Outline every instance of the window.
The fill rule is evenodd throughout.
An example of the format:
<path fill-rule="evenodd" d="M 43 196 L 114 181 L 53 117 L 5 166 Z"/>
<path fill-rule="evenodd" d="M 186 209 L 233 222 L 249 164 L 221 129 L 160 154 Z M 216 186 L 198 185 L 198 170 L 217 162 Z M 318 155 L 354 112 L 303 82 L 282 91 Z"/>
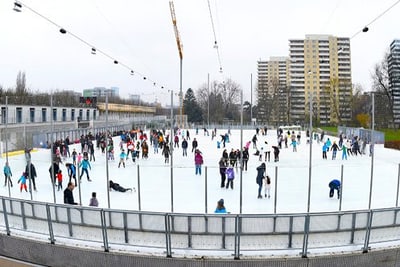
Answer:
<path fill-rule="evenodd" d="M 1 123 L 4 124 L 6 123 L 6 107 L 2 107 L 1 110 Z"/>
<path fill-rule="evenodd" d="M 79 111 L 79 119 L 82 120 L 83 118 L 83 111 L 81 108 Z"/>
<path fill-rule="evenodd" d="M 57 121 L 57 110 L 55 107 L 53 110 L 53 116 L 52 114 L 53 118 L 53 121 Z"/>
<path fill-rule="evenodd" d="M 16 123 L 22 123 L 22 107 L 17 107 L 16 110 Z"/>
<path fill-rule="evenodd" d="M 75 119 L 75 109 L 71 109 L 71 121 L 74 121 Z"/>
<path fill-rule="evenodd" d="M 66 109 L 62 109 L 62 121 L 65 122 L 66 120 L 66 112 L 67 114 Z"/>
<path fill-rule="evenodd" d="M 86 120 L 90 120 L 90 111 L 89 108 L 86 112 Z"/>
<path fill-rule="evenodd" d="M 47 122 L 47 109 L 46 108 L 42 108 L 42 122 Z"/>
<path fill-rule="evenodd" d="M 30 122 L 33 123 L 35 122 L 35 108 L 30 108 Z"/>
<path fill-rule="evenodd" d="M 96 120 L 96 114 L 97 116 L 96 111 L 96 110 L 93 110 L 93 120 Z"/>

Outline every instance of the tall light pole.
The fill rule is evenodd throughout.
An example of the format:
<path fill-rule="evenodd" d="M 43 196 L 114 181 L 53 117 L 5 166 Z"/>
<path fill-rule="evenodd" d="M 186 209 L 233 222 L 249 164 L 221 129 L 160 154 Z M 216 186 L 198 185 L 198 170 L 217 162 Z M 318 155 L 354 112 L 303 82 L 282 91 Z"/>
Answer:
<path fill-rule="evenodd" d="M 8 130 L 8 96 L 6 96 L 5 99 L 5 107 L 6 105 L 5 112 L 5 141 L 6 159 L 6 163 L 8 163 L 9 165 L 8 158 L 8 136 L 7 138 Z M 11 194 L 10 183 L 8 180 L 8 185 L 9 197 L 11 197 Z"/>
<path fill-rule="evenodd" d="M 312 167 L 312 122 L 313 112 L 312 108 L 313 104 L 313 95 L 311 91 L 309 93 L 309 129 L 310 133 L 309 152 L 309 168 L 308 187 L 308 194 L 307 209 L 307 213 L 311 212 L 310 211 L 310 203 L 311 187 Z M 312 73 L 310 70 L 308 73 L 309 79 Z"/>
<path fill-rule="evenodd" d="M 210 76 L 208 72 L 207 87 L 207 98 L 208 96 L 207 105 L 207 123 L 208 127 L 207 128 L 211 127 L 210 126 L 209 123 L 210 125 L 210 111 L 209 113 L 210 109 Z"/>
<path fill-rule="evenodd" d="M 253 83 L 252 74 L 251 72 L 250 84 L 251 96 L 250 102 L 251 100 L 250 107 L 250 118 L 251 118 L 250 122 L 252 125 L 253 121 L 253 110 L 252 112 L 253 104 L 253 88 L 252 81 Z"/>
<path fill-rule="evenodd" d="M 372 150 L 371 161 L 371 166 L 370 181 L 369 196 L 369 200 L 368 209 L 371 209 L 372 193 L 373 184 L 374 158 L 375 151 L 374 142 L 374 112 L 374 93 L 372 92 L 371 91 L 372 110 L 372 115 L 371 130 L 372 128 L 371 137 L 370 146 L 373 146 Z M 364 141 L 366 141 L 365 139 Z"/>
<path fill-rule="evenodd" d="M 170 167 L 170 176 L 171 200 L 171 212 L 174 212 L 174 207 L 173 184 L 173 135 L 174 131 L 173 118 L 173 90 L 171 90 L 171 124 L 170 143 L 171 158 Z"/>
<path fill-rule="evenodd" d="M 106 131 L 105 135 L 106 155 L 106 183 L 107 192 L 108 208 L 110 208 L 110 192 L 111 188 L 109 186 L 109 169 L 108 158 L 109 154 L 108 149 L 108 111 L 108 90 L 106 90 Z"/>
<path fill-rule="evenodd" d="M 54 137 L 53 139 L 54 131 L 54 127 L 53 100 L 53 95 L 51 92 L 50 97 L 50 102 L 51 112 L 50 110 L 51 117 L 51 121 L 50 119 L 51 125 L 51 130 L 50 147 L 51 165 L 51 173 L 53 196 L 54 203 L 56 203 L 55 185 L 56 181 L 54 172 L 54 168 L 55 158 L 53 153 L 54 151 Z"/>

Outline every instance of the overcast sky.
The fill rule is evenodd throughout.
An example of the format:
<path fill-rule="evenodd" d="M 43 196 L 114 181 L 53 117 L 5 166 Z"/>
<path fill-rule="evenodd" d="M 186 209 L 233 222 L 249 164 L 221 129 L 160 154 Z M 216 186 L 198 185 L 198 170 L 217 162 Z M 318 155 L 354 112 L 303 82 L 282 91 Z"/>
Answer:
<path fill-rule="evenodd" d="M 113 60 L 99 53 L 92 55 L 89 47 L 69 34 L 62 35 L 57 27 L 23 6 L 21 14 L 13 11 L 13 0 L 0 0 L 0 85 L 5 88 L 14 87 L 18 71 L 25 71 L 28 87 L 34 91 L 69 90 L 79 91 L 97 86 L 119 87 L 121 97 L 126 97 L 130 94 L 139 94 L 143 100 L 151 102 L 157 100 L 164 104 L 171 103 L 168 89 L 179 90 L 179 57 L 171 17 L 168 0 L 22 0 L 26 5 L 82 39 L 148 78 L 144 80 L 140 75 L 131 76 L 125 67 L 113 64 Z M 214 37 L 207 0 L 174 0 L 174 6 L 183 49 L 183 92 L 188 88 L 196 89 L 207 82 L 207 74 L 213 80 L 232 79 L 244 89 L 244 99 L 250 101 L 250 75 L 253 74 L 253 89 L 256 84 L 258 59 L 267 59 L 271 56 L 288 56 L 288 40 L 294 38 L 304 38 L 306 34 L 328 34 L 350 38 L 398 0 L 306 0 L 302 1 L 290 0 L 271 1 L 265 0 L 209 0 L 215 28 L 223 71 L 220 75 L 217 50 L 213 48 Z M 369 26 L 369 32 L 357 34 L 351 41 L 352 69 L 353 83 L 360 83 L 366 90 L 370 90 L 373 65 L 381 61 L 392 40 L 400 37 L 399 4 Z M 257 96 L 253 90 L 253 104 Z"/>

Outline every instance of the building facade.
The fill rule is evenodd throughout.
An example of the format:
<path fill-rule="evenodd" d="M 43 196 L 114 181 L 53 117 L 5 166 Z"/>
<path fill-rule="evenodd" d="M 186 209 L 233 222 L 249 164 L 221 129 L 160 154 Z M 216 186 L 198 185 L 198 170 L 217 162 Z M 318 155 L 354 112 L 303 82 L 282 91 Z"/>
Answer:
<path fill-rule="evenodd" d="M 312 120 L 316 123 L 324 125 L 330 125 L 345 124 L 351 120 L 351 102 L 352 92 L 351 69 L 350 39 L 326 35 L 306 35 L 305 39 L 293 39 L 289 40 L 289 45 L 290 71 L 289 75 L 290 123 L 304 123 L 309 122 L 310 114 L 310 109 L 312 113 Z"/>
<path fill-rule="evenodd" d="M 257 108 L 258 106 L 257 115 L 257 122 L 260 124 L 271 124 L 276 125 L 287 124 L 288 122 L 289 83 L 290 79 L 289 74 L 289 57 L 271 57 L 268 61 L 259 60 L 257 63 L 258 78 L 257 85 Z"/>
<path fill-rule="evenodd" d="M 352 115 L 351 110 L 352 89 L 351 68 L 350 39 L 328 35 L 306 35 L 304 39 L 289 39 L 289 57 L 271 57 L 269 61 L 257 61 L 258 79 L 257 97 L 258 101 L 257 121 L 261 124 L 304 124 L 309 123 L 310 115 L 314 123 L 324 125 L 344 125 L 351 120 Z"/>
<path fill-rule="evenodd" d="M 109 97 L 119 96 L 119 88 L 117 87 L 105 88 L 107 87 L 95 87 L 92 89 L 84 89 L 83 92 L 83 97 L 104 97 L 108 94 Z"/>
<path fill-rule="evenodd" d="M 400 39 L 393 40 L 393 41 L 390 45 L 390 51 L 388 57 L 388 69 L 389 83 L 389 87 L 393 108 L 393 113 L 394 123 L 397 128 L 400 127 Z"/>

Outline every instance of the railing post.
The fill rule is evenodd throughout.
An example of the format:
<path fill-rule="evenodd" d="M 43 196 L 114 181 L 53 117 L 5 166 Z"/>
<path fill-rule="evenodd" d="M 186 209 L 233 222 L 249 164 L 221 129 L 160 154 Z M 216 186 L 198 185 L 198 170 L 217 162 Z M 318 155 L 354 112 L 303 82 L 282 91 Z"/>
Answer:
<path fill-rule="evenodd" d="M 20 203 L 21 209 L 22 221 L 24 230 L 27 230 L 26 219 L 25 213 L 25 209 L 24 202 L 21 201 Z"/>
<path fill-rule="evenodd" d="M 310 214 L 308 213 L 305 218 L 304 232 L 303 243 L 302 251 L 301 256 L 303 258 L 307 258 L 308 242 L 309 233 L 310 219 Z"/>
<path fill-rule="evenodd" d="M 208 169 L 206 165 L 205 168 L 205 214 L 209 213 L 208 212 L 207 205 L 208 207 L 208 195 L 207 197 L 208 191 L 207 192 L 208 182 Z"/>
<path fill-rule="evenodd" d="M 234 254 L 234 258 L 235 260 L 239 260 L 240 258 L 240 244 L 241 226 L 241 216 L 240 218 L 238 214 L 235 218 L 235 235 Z"/>
<path fill-rule="evenodd" d="M 54 231 L 53 233 L 52 222 L 50 208 L 49 204 L 46 204 L 47 221 L 48 222 L 49 232 L 49 239 L 51 244 L 55 244 Z"/>
<path fill-rule="evenodd" d="M 2 198 L 3 212 L 6 229 L 6 232 L 9 237 L 10 235 L 10 231 L 8 219 L 7 209 L 6 205 L 5 200 L 6 199 Z"/>
<path fill-rule="evenodd" d="M 369 245 L 370 236 L 371 232 L 372 219 L 373 215 L 373 211 L 371 209 L 368 214 L 368 218 L 366 228 L 366 232 L 365 236 L 364 245 L 362 251 L 363 253 L 367 253 L 369 249 L 368 245 Z"/>
<path fill-rule="evenodd" d="M 103 239 L 104 251 L 107 252 L 109 252 L 109 246 L 108 241 L 106 221 L 104 208 L 103 210 L 102 208 L 100 212 L 101 220 L 102 231 Z"/>
<path fill-rule="evenodd" d="M 138 195 L 138 210 L 141 211 L 141 191 L 140 174 L 140 167 L 138 163 L 137 168 L 137 181 L 138 191 L 137 189 Z M 139 216 L 139 229 L 143 230 L 142 229 L 142 214 L 140 211 Z"/>
<path fill-rule="evenodd" d="M 67 218 L 68 224 L 69 234 L 71 238 L 73 235 L 72 227 L 71 216 L 70 207 L 67 207 Z"/>
<path fill-rule="evenodd" d="M 127 224 L 128 224 L 127 219 L 127 213 L 125 212 L 123 212 L 123 219 L 124 229 L 125 243 L 129 243 L 128 233 L 128 229 Z"/>
<path fill-rule="evenodd" d="M 167 258 L 171 258 L 172 257 L 171 244 L 171 239 L 170 230 L 171 232 L 170 223 L 170 218 L 169 214 L 165 214 L 165 225 L 166 243 L 166 250 Z"/>

